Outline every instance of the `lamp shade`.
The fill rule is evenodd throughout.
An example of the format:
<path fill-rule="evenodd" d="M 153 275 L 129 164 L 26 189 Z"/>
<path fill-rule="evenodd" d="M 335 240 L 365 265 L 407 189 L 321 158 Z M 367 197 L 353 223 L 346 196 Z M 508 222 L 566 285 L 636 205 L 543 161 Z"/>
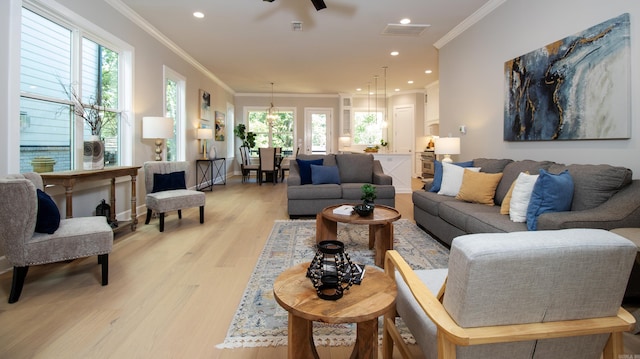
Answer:
<path fill-rule="evenodd" d="M 198 128 L 197 131 L 197 139 L 212 139 L 213 137 L 213 130 L 209 128 Z"/>
<path fill-rule="evenodd" d="M 455 155 L 460 154 L 460 137 L 441 137 L 435 140 L 435 154 L 450 155 Z"/>
<path fill-rule="evenodd" d="M 172 138 L 174 133 L 173 126 L 173 119 L 166 117 L 143 117 L 142 132 L 142 137 L 146 139 L 163 139 Z"/>

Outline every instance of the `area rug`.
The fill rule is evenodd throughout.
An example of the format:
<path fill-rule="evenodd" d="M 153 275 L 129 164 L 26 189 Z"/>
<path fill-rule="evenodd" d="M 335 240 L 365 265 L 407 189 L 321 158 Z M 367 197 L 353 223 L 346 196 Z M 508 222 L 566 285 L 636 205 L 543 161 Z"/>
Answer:
<path fill-rule="evenodd" d="M 245 290 L 238 308 L 233 318 L 224 341 L 218 348 L 227 348 L 273 346 L 287 345 L 287 337 L 288 313 L 278 305 L 273 296 L 273 283 L 276 277 L 286 269 L 297 264 L 311 261 L 315 253 L 315 220 L 276 221 Z M 446 268 L 448 261 L 448 249 L 432 238 L 409 220 L 402 219 L 394 223 L 394 249 L 398 251 L 413 269 Z M 360 225 L 347 225 L 339 223 L 338 228 L 338 239 L 345 244 L 345 250 L 351 257 L 352 261 L 369 265 L 374 265 L 374 250 L 368 250 L 368 226 Z M 328 324 L 314 322 L 314 339 L 317 346 L 331 346 L 352 345 L 355 341 L 355 324 Z M 407 342 L 414 342 L 408 330 L 403 330 L 403 336 Z"/>

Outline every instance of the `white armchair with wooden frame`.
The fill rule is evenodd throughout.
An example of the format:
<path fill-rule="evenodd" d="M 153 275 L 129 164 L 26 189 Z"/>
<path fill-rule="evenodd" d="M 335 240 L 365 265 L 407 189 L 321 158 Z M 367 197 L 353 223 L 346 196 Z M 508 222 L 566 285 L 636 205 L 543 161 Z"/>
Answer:
<path fill-rule="evenodd" d="M 608 231 L 595 229 L 566 229 L 568 230 L 461 235 L 452 242 L 448 269 L 426 270 L 412 270 L 396 251 L 387 251 L 384 270 L 396 279 L 398 290 L 396 313 L 387 315 L 384 320 L 383 358 L 391 358 L 394 342 L 403 357 L 408 358 L 412 353 L 404 342 L 395 324 L 397 316 L 401 317 L 413 335 L 425 358 L 542 358 L 609 359 L 618 359 L 623 352 L 622 332 L 633 329 L 635 320 L 621 305 L 627 282 L 637 251 L 636 246 L 624 238 Z"/>

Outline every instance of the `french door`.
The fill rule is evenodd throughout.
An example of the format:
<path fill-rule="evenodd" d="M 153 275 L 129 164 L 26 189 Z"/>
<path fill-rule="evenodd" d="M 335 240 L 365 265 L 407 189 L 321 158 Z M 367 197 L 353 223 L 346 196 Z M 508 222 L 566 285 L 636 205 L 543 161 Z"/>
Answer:
<path fill-rule="evenodd" d="M 333 129 L 332 115 L 333 111 L 329 108 L 307 108 L 305 111 L 305 138 L 303 146 L 301 149 L 302 152 L 308 154 L 326 154 L 332 152 L 332 127 Z"/>

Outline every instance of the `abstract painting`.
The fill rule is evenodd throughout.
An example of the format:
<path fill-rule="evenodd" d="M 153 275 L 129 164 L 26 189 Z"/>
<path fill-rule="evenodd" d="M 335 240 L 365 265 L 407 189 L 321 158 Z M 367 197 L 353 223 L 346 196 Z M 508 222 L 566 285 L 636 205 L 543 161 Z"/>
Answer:
<path fill-rule="evenodd" d="M 215 111 L 215 140 L 218 141 L 225 141 L 225 114 L 221 112 L 217 111 Z"/>
<path fill-rule="evenodd" d="M 506 62 L 504 67 L 505 79 L 504 141 L 577 140 L 610 139 L 630 139 L 631 106 L 630 101 L 630 16 L 626 13 L 583 31 Z"/>
<path fill-rule="evenodd" d="M 211 97 L 209 92 L 203 90 L 199 90 L 200 100 L 199 104 L 200 106 L 200 119 L 202 120 L 211 121 Z"/>

